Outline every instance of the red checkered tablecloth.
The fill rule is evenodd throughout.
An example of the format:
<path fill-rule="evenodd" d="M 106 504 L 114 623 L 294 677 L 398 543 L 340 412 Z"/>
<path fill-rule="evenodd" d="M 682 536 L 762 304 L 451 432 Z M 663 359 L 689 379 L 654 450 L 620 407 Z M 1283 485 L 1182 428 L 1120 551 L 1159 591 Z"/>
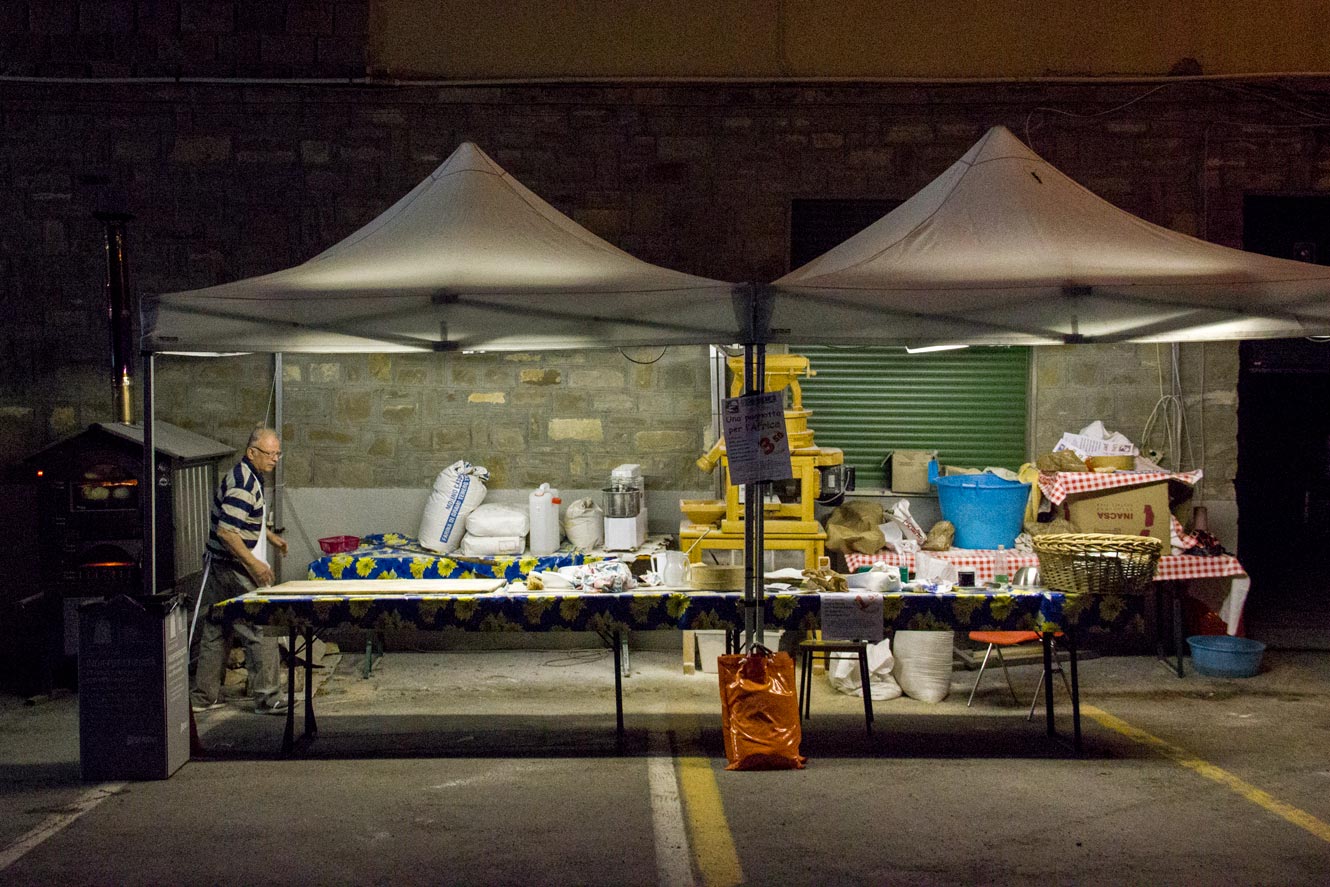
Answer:
<path fill-rule="evenodd" d="M 1212 556 L 1169 555 L 1161 557 L 1154 576 L 1155 581 L 1164 581 L 1245 576 L 1246 572 L 1237 558 L 1228 555 Z M 975 570 L 977 583 L 985 583 L 993 580 L 996 551 L 986 550 L 953 549 L 946 551 L 928 553 L 953 563 L 960 569 Z M 893 566 L 904 565 L 914 570 L 914 554 L 901 555 L 890 551 L 882 551 L 871 555 L 852 553 L 846 555 L 847 566 L 852 571 L 860 567 L 880 562 Z M 1038 559 L 1036 554 L 1011 551 L 1007 553 L 1009 570 L 1013 572 L 1023 566 L 1038 566 Z"/>
<path fill-rule="evenodd" d="M 1133 486 L 1165 480 L 1176 480 L 1193 486 L 1203 477 L 1203 471 L 1199 469 L 1188 472 L 1136 471 L 1090 472 L 1041 472 L 1038 481 L 1041 492 L 1054 504 L 1060 504 L 1070 495 L 1113 488 Z"/>

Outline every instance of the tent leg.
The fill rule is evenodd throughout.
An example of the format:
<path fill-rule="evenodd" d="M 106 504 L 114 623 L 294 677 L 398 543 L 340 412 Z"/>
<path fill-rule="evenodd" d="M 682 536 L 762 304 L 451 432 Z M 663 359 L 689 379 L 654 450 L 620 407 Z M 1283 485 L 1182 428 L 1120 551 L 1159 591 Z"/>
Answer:
<path fill-rule="evenodd" d="M 765 483 L 745 484 L 745 578 L 744 583 L 746 636 L 744 645 L 750 649 L 755 642 L 760 643 L 763 639 L 764 579 L 763 575 L 764 549 L 764 501 Z M 744 394 L 748 395 L 761 393 L 764 388 L 765 372 L 765 344 L 745 344 Z"/>
<path fill-rule="evenodd" d="M 157 587 L 156 565 L 157 561 L 157 547 L 156 528 L 157 524 L 155 446 L 155 406 L 154 353 L 142 352 L 143 398 L 143 456 L 144 484 L 141 495 L 141 506 L 143 522 L 142 574 L 143 592 L 145 596 L 155 594 Z"/>

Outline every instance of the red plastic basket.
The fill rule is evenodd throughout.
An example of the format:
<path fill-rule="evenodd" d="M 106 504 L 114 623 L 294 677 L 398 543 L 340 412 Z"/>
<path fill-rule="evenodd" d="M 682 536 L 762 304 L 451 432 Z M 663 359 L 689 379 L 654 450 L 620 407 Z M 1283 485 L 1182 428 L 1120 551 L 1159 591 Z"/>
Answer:
<path fill-rule="evenodd" d="M 360 541 L 359 536 L 343 535 L 323 538 L 319 539 L 319 544 L 324 554 L 334 554 L 352 551 L 358 547 Z"/>

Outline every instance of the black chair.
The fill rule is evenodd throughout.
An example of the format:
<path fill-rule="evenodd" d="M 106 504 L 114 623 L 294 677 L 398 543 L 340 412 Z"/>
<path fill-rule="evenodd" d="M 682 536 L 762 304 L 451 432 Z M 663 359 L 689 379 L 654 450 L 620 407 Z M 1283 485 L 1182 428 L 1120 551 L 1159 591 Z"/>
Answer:
<path fill-rule="evenodd" d="M 859 663 L 860 674 L 867 733 L 871 738 L 872 732 L 873 714 L 867 650 L 871 642 L 864 640 L 838 640 L 817 638 L 804 640 L 799 643 L 801 667 L 798 695 L 801 721 L 806 718 L 811 719 L 811 680 L 814 654 L 821 654 L 828 663 L 833 660 L 850 658 L 847 654 L 854 654 Z"/>

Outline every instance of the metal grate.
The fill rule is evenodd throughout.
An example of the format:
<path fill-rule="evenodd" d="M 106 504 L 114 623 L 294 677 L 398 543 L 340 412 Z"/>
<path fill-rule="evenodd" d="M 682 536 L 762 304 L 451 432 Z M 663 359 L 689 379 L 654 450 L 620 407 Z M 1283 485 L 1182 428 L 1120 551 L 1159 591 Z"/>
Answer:
<path fill-rule="evenodd" d="M 217 478 L 215 464 L 203 464 L 178 469 L 174 475 L 173 506 L 175 525 L 175 576 L 180 577 L 188 576 L 202 569 L 202 564 L 209 528 L 209 516 L 211 501 Z"/>

